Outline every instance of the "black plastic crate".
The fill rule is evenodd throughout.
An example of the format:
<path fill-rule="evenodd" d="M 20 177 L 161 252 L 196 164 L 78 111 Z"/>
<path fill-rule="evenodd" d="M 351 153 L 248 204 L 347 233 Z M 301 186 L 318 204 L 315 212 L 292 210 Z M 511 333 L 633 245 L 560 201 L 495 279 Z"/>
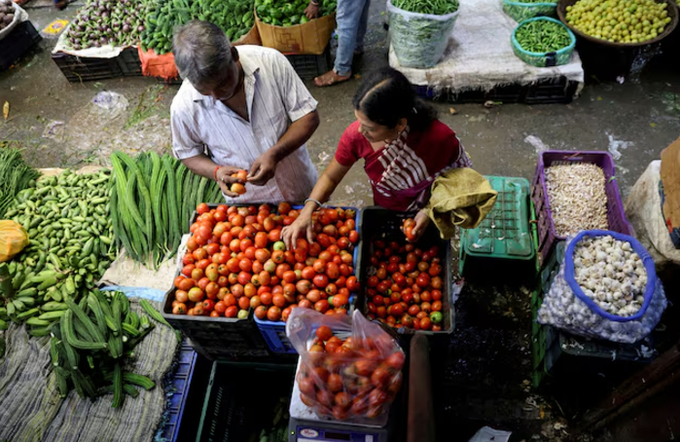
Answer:
<path fill-rule="evenodd" d="M 358 305 L 362 313 L 367 314 L 367 298 L 365 294 L 365 288 L 369 270 L 371 266 L 369 259 L 373 251 L 373 240 L 382 239 L 389 241 L 393 238 L 400 242 L 405 242 L 405 237 L 400 229 L 404 219 L 415 216 L 415 212 L 404 212 L 394 211 L 375 206 L 362 209 L 360 214 L 359 231 L 361 237 L 359 256 L 357 261 L 358 273 L 358 278 L 361 283 L 359 300 Z M 415 330 L 402 328 L 398 329 L 398 333 L 405 338 L 401 340 L 402 347 L 407 348 L 408 338 L 414 334 L 423 334 L 448 342 L 448 336 L 455 327 L 455 312 L 451 300 L 453 284 L 452 261 L 452 249 L 449 241 L 441 239 L 439 231 L 434 224 L 430 223 L 426 231 L 416 244 L 424 250 L 435 245 L 439 246 L 439 255 L 443 269 L 442 275 L 442 311 L 449 312 L 443 316 L 442 331 Z"/>
<path fill-rule="evenodd" d="M 52 54 L 52 58 L 69 82 L 74 82 L 98 80 L 128 76 L 142 76 L 141 64 L 136 48 L 125 48 L 118 57 L 112 58 L 102 58 L 80 57 L 64 53 L 56 53 Z"/>
<path fill-rule="evenodd" d="M 561 103 L 566 104 L 570 103 L 573 99 L 578 87 L 578 82 L 568 80 L 565 76 L 552 80 L 542 80 L 530 85 L 512 85 L 496 87 L 488 91 L 476 90 L 455 93 L 449 90 L 439 90 L 426 86 L 414 86 L 417 94 L 422 97 L 442 102 L 453 103 L 483 103 L 487 101 L 492 101 L 504 103 L 545 104 Z"/>
<path fill-rule="evenodd" d="M 285 54 L 286 56 L 301 79 L 306 80 L 312 79 L 329 71 L 333 66 L 332 64 L 330 43 L 322 55 Z"/>
<path fill-rule="evenodd" d="M 43 39 L 30 21 L 25 21 L 20 23 L 2 40 L 0 40 L 0 71 L 7 70 L 22 56 L 32 47 Z"/>
<path fill-rule="evenodd" d="M 270 355 L 265 342 L 260 333 L 254 320 L 252 309 L 246 319 L 219 317 L 179 315 L 172 314 L 172 303 L 177 289 L 174 287 L 166 293 L 162 315 L 172 326 L 186 334 L 195 350 L 211 360 L 222 359 L 240 361 L 245 361 L 269 357 Z"/>
<path fill-rule="evenodd" d="M 290 400 L 295 371 L 295 364 L 232 364 L 215 362 L 210 377 L 196 439 L 205 442 L 219 441 L 224 442 L 245 442 L 251 440 L 259 440 L 259 433 L 272 423 L 274 407 L 284 399 Z M 259 385 L 267 390 L 261 390 L 256 386 Z"/>

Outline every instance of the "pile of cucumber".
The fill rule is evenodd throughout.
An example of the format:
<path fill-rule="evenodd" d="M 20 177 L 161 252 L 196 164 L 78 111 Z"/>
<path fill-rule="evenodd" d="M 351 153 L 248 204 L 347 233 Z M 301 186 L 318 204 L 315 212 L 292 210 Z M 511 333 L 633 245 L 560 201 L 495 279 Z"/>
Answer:
<path fill-rule="evenodd" d="M 109 210 L 110 172 L 102 169 L 99 173 L 80 175 L 67 171 L 57 177 L 40 178 L 35 186 L 19 192 L 6 217 L 22 225 L 28 233 L 29 245 L 6 265 L 12 285 L 0 290 L 0 328 L 6 328 L 9 320 L 19 323 L 25 322 L 30 326 L 29 333 L 34 336 L 44 336 L 49 334 L 50 326 L 61 316 L 60 311 L 64 309 L 63 301 L 69 298 L 76 301 L 81 293 L 94 288 L 99 279 L 116 256 Z"/>
<path fill-rule="evenodd" d="M 142 50 L 153 49 L 156 54 L 163 54 L 171 51 L 173 33 L 177 26 L 183 25 L 193 19 L 211 22 L 220 27 L 231 41 L 235 41 L 248 32 L 254 26 L 254 0 L 158 0 L 155 9 L 150 12 L 146 20 L 145 29 L 141 36 Z"/>

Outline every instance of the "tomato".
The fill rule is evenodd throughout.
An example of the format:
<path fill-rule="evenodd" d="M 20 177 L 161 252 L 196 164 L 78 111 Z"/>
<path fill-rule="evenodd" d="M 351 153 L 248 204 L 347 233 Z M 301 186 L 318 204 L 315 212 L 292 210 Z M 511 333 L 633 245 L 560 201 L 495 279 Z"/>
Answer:
<path fill-rule="evenodd" d="M 210 207 L 206 203 L 202 203 L 198 205 L 196 209 L 197 213 L 200 215 L 207 213 L 210 211 Z"/>
<path fill-rule="evenodd" d="M 264 305 L 260 305 L 255 308 L 255 312 L 254 313 L 257 318 L 261 320 L 265 319 L 267 315 L 267 309 Z"/>
<path fill-rule="evenodd" d="M 192 287 L 188 292 L 188 297 L 191 302 L 201 302 L 204 298 L 204 291 L 198 287 Z"/>
<path fill-rule="evenodd" d="M 430 279 L 429 275 L 425 273 L 421 273 L 418 277 L 416 281 L 416 284 L 420 287 L 424 288 L 430 285 Z M 441 285 L 440 286 L 440 287 L 436 287 L 434 288 L 440 289 Z"/>
<path fill-rule="evenodd" d="M 347 287 L 349 291 L 354 292 L 360 289 L 360 285 L 358 281 L 358 280 L 355 276 L 351 276 L 347 278 L 346 287 Z"/>
<path fill-rule="evenodd" d="M 237 283 L 231 286 L 231 294 L 232 294 L 237 298 L 238 298 L 244 295 L 244 289 L 243 285 Z"/>
<path fill-rule="evenodd" d="M 315 334 L 319 339 L 320 340 L 324 342 L 327 341 L 333 337 L 333 335 L 332 331 L 329 326 L 323 325 L 317 329 Z"/>
<path fill-rule="evenodd" d="M 225 312 L 227 307 L 224 302 L 220 301 L 216 302 L 213 310 L 221 315 Z"/>
<path fill-rule="evenodd" d="M 371 383 L 379 389 L 386 387 L 391 375 L 390 371 L 386 368 L 382 366 L 378 366 L 373 372 L 371 376 Z"/>
<path fill-rule="evenodd" d="M 219 291 L 218 290 L 217 298 L 218 300 L 222 300 L 224 297 L 226 295 L 230 293 L 228 288 L 226 287 L 221 287 Z"/>
<path fill-rule="evenodd" d="M 417 316 L 420 311 L 420 307 L 417 305 L 411 305 L 408 310 L 408 314 L 412 316 Z"/>
<path fill-rule="evenodd" d="M 214 301 L 210 299 L 205 299 L 207 300 L 202 301 L 202 306 L 205 312 L 212 312 L 214 308 L 215 303 Z"/>
<path fill-rule="evenodd" d="M 347 296 L 338 294 L 338 295 L 333 296 L 333 298 L 332 302 L 333 306 L 337 308 L 342 307 L 348 304 L 349 300 Z"/>
<path fill-rule="evenodd" d="M 287 301 L 284 295 L 278 294 L 272 296 L 272 304 L 278 307 L 284 307 L 287 303 Z"/>
<path fill-rule="evenodd" d="M 443 285 L 442 278 L 438 276 L 436 276 L 431 279 L 430 283 L 433 288 L 439 290 L 441 289 Z"/>
<path fill-rule="evenodd" d="M 318 289 L 314 289 L 308 292 L 305 299 L 309 300 L 311 303 L 315 303 L 321 300 L 321 293 Z"/>
<path fill-rule="evenodd" d="M 423 330 L 430 330 L 432 326 L 432 323 L 430 318 L 426 316 L 420 319 L 420 329 Z"/>
<path fill-rule="evenodd" d="M 325 267 L 325 272 L 328 277 L 329 278 L 333 280 L 337 279 L 340 275 L 340 271 L 338 265 L 334 263 L 330 262 L 332 263 L 327 263 Z"/>
<path fill-rule="evenodd" d="M 256 295 L 251 298 L 250 298 L 249 302 L 249 306 L 254 309 L 255 309 L 263 304 L 262 303 L 260 298 L 261 297 Z M 247 297 L 242 297 L 244 298 L 239 298 L 239 302 L 240 300 L 241 299 L 248 299 Z"/>
<path fill-rule="evenodd" d="M 238 312 L 238 307 L 236 306 L 229 306 L 225 311 L 224 316 L 228 318 L 233 318 L 237 316 Z"/>
<path fill-rule="evenodd" d="M 329 277 L 323 274 L 317 274 L 313 279 L 313 283 L 316 287 L 321 288 L 325 288 L 329 283 Z"/>
<path fill-rule="evenodd" d="M 319 312 L 324 313 L 330 308 L 329 302 L 326 300 L 322 299 L 314 304 L 314 309 Z"/>
<path fill-rule="evenodd" d="M 177 315 L 181 314 L 185 314 L 187 313 L 187 309 L 185 304 L 183 303 L 179 303 L 175 305 L 174 304 L 172 311 L 172 313 Z"/>
<path fill-rule="evenodd" d="M 196 283 L 194 279 L 190 278 L 186 278 L 182 277 L 184 278 L 178 280 L 177 278 L 175 281 L 175 285 L 178 289 L 186 291 L 188 291 L 193 287 L 197 284 Z"/>
<path fill-rule="evenodd" d="M 350 243 L 356 244 L 359 240 L 359 233 L 355 230 L 351 230 L 348 235 L 348 239 Z"/>
<path fill-rule="evenodd" d="M 280 320 L 281 318 L 282 311 L 281 310 L 278 306 L 271 306 L 267 311 L 267 319 L 274 322 Z"/>
<path fill-rule="evenodd" d="M 328 377 L 326 384 L 330 392 L 335 393 L 342 391 L 343 387 L 343 380 L 341 375 L 335 373 L 331 373 Z"/>

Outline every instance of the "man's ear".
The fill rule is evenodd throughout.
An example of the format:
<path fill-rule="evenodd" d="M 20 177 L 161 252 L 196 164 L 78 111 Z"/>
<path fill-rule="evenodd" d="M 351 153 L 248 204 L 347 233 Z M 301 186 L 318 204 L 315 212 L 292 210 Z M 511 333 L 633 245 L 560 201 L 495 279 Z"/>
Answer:
<path fill-rule="evenodd" d="M 238 50 L 233 46 L 232 45 L 231 50 L 232 58 L 234 62 L 238 62 L 239 61 L 239 57 Z"/>

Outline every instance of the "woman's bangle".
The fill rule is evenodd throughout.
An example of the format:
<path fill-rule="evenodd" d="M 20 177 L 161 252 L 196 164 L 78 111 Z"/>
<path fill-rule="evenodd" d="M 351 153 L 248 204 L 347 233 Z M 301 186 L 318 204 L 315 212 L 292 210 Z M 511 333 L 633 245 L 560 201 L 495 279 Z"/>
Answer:
<path fill-rule="evenodd" d="M 319 5 L 319 3 L 314 1 L 315 0 L 310 0 L 310 4 L 318 7 Z"/>
<path fill-rule="evenodd" d="M 217 171 L 222 167 L 220 166 L 216 166 L 216 168 L 215 168 L 213 173 L 214 179 L 217 183 L 218 180 L 217 175 Z"/>
<path fill-rule="evenodd" d="M 317 200 L 315 199 L 309 198 L 304 201 L 304 205 L 305 205 L 309 202 L 314 202 L 316 205 L 317 203 L 318 208 L 322 208 L 323 206 L 323 204 Z"/>

